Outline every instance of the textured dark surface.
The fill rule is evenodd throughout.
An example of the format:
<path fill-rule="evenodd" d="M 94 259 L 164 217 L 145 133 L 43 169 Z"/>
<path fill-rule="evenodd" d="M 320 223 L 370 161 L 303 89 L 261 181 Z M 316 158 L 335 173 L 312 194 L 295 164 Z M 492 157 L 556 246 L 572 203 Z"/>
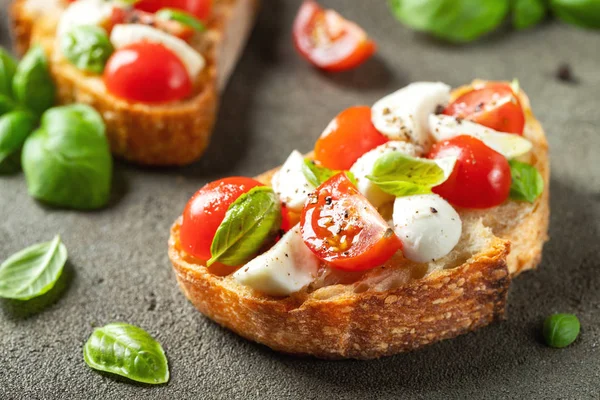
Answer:
<path fill-rule="evenodd" d="M 299 1 L 266 0 L 251 42 L 222 100 L 224 104 L 209 153 L 202 161 L 188 168 L 172 170 L 142 169 L 117 162 L 112 205 L 103 211 L 84 213 L 48 209 L 29 198 L 22 174 L 0 179 L 0 260 L 26 246 L 61 233 L 71 259 L 58 291 L 27 304 L 0 300 L 0 399 L 261 398 L 428 398 L 518 398 L 579 399 L 600 397 L 600 173 L 599 154 L 600 34 L 552 22 L 528 32 L 504 32 L 467 47 L 448 46 L 407 31 L 394 21 L 383 1 L 323 1 L 364 25 L 381 46 L 377 56 L 357 71 L 331 76 L 317 72 L 301 61 L 291 46 L 290 27 Z M 414 352 L 371 362 L 327 362 L 281 355 L 241 339 L 202 317 L 179 292 L 166 254 L 167 231 L 191 194 L 206 182 L 225 175 L 254 175 L 281 163 L 294 147 L 306 152 L 331 118 L 346 106 L 371 102 L 414 80 L 441 80 L 456 86 L 475 78 L 500 79 L 518 78 L 532 100 L 533 109 L 546 128 L 552 152 L 551 241 L 547 244 L 541 268 L 516 279 L 509 295 L 508 319 L 479 331 Z M 96 373 L 84 364 L 81 348 L 94 326 L 122 320 L 141 326 L 157 337 L 168 354 L 172 378 L 168 385 L 157 387 L 139 386 Z M 543 346 L 538 333 L 544 316 L 556 311 L 577 313 L 583 330 L 575 345 L 557 351 Z M 577 84 L 559 82 L 554 74 L 562 62 L 570 62 Z M 8 43 L 6 27 L 2 27 L 2 41 Z"/>

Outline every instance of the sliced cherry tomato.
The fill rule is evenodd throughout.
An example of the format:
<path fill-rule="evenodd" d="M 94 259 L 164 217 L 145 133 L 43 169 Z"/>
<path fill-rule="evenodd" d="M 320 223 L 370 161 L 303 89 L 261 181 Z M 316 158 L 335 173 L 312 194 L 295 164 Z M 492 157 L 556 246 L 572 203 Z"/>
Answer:
<path fill-rule="evenodd" d="M 180 231 L 180 241 L 184 250 L 188 253 L 203 260 L 211 259 L 210 249 L 215 233 L 223 220 L 230 205 L 238 199 L 241 195 L 262 184 L 254 179 L 243 177 L 231 177 L 209 183 L 196 192 L 186 205 L 183 215 L 183 219 Z"/>
<path fill-rule="evenodd" d="M 376 49 L 375 43 L 369 39 L 364 30 L 354 23 L 345 19 L 333 10 L 326 10 L 322 8 L 313 0 L 306 0 L 302 5 L 296 17 L 293 28 L 294 45 L 304 58 L 317 67 L 327 71 L 341 71 L 355 68 L 373 55 Z"/>
<path fill-rule="evenodd" d="M 141 0 L 135 3 L 135 8 L 144 11 L 154 13 L 163 8 L 176 8 L 191 14 L 202 20 L 206 21 L 210 15 L 212 7 L 212 0 Z"/>
<path fill-rule="evenodd" d="M 456 206 L 470 208 L 490 208 L 501 204 L 508 198 L 511 184 L 511 172 L 508 162 L 504 156 L 488 147 L 481 141 L 470 136 L 463 135 L 435 144 L 428 156 L 432 159 L 450 156 L 456 156 L 458 160 L 452 173 L 446 181 L 432 190 Z"/>
<path fill-rule="evenodd" d="M 371 121 L 371 108 L 366 106 L 355 106 L 347 109 L 338 115 L 328 126 L 317 141 L 315 147 L 315 159 L 323 166 L 331 169 L 342 170 L 346 170 L 350 169 L 357 159 L 362 155 L 380 145 L 385 143 L 389 140 L 378 131 L 373 125 Z"/>
<path fill-rule="evenodd" d="M 333 267 L 350 271 L 356 271 L 369 269 L 382 265 L 403 246 L 400 240 L 377 211 L 350 181 L 344 173 L 340 173 L 331 178 L 320 186 L 310 195 L 301 217 L 301 229 L 304 242 L 317 257 Z"/>
<path fill-rule="evenodd" d="M 503 83 L 488 83 L 482 87 L 477 88 L 462 95 L 453 102 L 444 110 L 444 114 L 470 120 L 498 131 L 522 135 L 525 123 L 525 116 L 519 100 L 510 85 Z"/>
<path fill-rule="evenodd" d="M 108 91 L 118 97 L 128 100 L 149 103 L 162 103 L 184 99 L 192 93 L 192 82 L 184 63 L 170 50 L 161 44 L 146 42 L 140 42 L 122 48 L 116 51 L 107 62 L 104 74 L 104 81 Z"/>

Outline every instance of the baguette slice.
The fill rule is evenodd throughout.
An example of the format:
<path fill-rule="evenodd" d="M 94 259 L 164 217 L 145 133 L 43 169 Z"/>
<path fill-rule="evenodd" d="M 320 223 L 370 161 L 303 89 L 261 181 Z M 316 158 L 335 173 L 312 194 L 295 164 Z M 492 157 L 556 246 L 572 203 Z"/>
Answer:
<path fill-rule="evenodd" d="M 472 331 L 503 317 L 511 277 L 525 270 L 533 268 L 540 262 L 542 247 L 547 238 L 549 207 L 548 203 L 549 181 L 548 149 L 543 130 L 532 114 L 527 97 L 521 92 L 520 97 L 526 112 L 525 137 L 534 143 L 534 148 L 528 160 L 540 170 L 546 184 L 543 195 L 533 204 L 509 201 L 497 208 L 485 210 L 458 210 L 463 221 L 463 232 L 458 246 L 445 258 L 426 264 L 417 264 L 397 255 L 384 266 L 362 273 L 340 273 L 324 268 L 317 280 L 300 292 L 286 298 L 270 297 L 237 283 L 227 271 L 212 270 L 183 251 L 179 239 L 181 217 L 173 225 L 169 242 L 169 255 L 180 287 L 191 302 L 205 315 L 242 336 L 282 352 L 332 359 L 349 358 L 370 359 L 416 349 L 424 345 Z M 257 177 L 262 183 L 269 184 L 274 170 Z M 470 87 L 466 86 L 455 91 L 454 97 Z"/>
<path fill-rule="evenodd" d="M 66 2 L 59 0 L 16 0 L 12 6 L 16 50 L 22 53 L 33 43 L 41 43 L 50 55 L 51 72 L 57 84 L 58 101 L 63 104 L 77 102 L 91 105 L 101 113 L 107 125 L 107 132 L 113 153 L 127 160 L 144 165 L 185 165 L 196 161 L 204 152 L 209 142 L 218 109 L 219 94 L 224 88 L 233 70 L 251 30 L 258 10 L 258 0 L 214 0 L 213 13 L 207 24 L 208 30 L 191 43 L 206 59 L 207 65 L 197 78 L 193 97 L 183 101 L 161 105 L 150 105 L 125 101 L 108 93 L 100 77 L 84 73 L 65 61 L 56 48 L 55 30 Z"/>

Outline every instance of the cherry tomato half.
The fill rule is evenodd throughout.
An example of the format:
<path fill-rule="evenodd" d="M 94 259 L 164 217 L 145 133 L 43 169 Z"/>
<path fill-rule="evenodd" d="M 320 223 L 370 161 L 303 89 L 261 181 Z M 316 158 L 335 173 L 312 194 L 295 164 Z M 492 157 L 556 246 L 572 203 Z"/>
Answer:
<path fill-rule="evenodd" d="M 241 195 L 262 184 L 254 179 L 243 177 L 231 177 L 209 183 L 196 192 L 186 205 L 180 230 L 180 241 L 183 248 L 187 253 L 206 261 L 211 258 L 210 248 L 215 234 L 223 219 L 230 205 L 238 199 Z"/>
<path fill-rule="evenodd" d="M 467 119 L 498 131 L 522 135 L 525 123 L 525 116 L 519 100 L 510 85 L 503 83 L 489 83 L 480 88 L 477 88 L 462 95 L 453 102 L 444 110 L 444 114 Z"/>
<path fill-rule="evenodd" d="M 456 206 L 471 208 L 490 208 L 501 204 L 508 198 L 511 184 L 511 172 L 508 162 L 504 156 L 488 147 L 481 141 L 470 136 L 463 135 L 435 144 L 428 156 L 432 159 L 450 156 L 457 156 L 458 160 L 452 173 L 446 181 L 432 190 Z"/>
<path fill-rule="evenodd" d="M 192 93 L 192 82 L 185 66 L 178 56 L 162 44 L 146 42 L 140 42 L 122 48 L 116 51 L 107 62 L 104 73 L 104 80 L 107 90 L 115 96 L 128 100 L 149 103 L 160 103 L 184 99 Z"/>
<path fill-rule="evenodd" d="M 373 55 L 376 49 L 375 43 L 369 39 L 364 30 L 354 23 L 345 19 L 334 10 L 325 10 L 312 0 L 306 0 L 302 5 L 296 17 L 293 28 L 293 36 L 295 45 L 297 49 L 305 59 L 317 67 L 327 71 L 335 72 L 355 68 Z"/>
<path fill-rule="evenodd" d="M 367 152 L 382 144 L 386 143 L 388 139 L 378 131 L 373 125 L 371 121 L 371 108 L 366 106 L 355 106 L 347 109 L 338 115 L 328 126 L 317 141 L 315 147 L 315 159 L 323 166 L 331 169 L 342 170 L 346 170 L 350 169 L 357 159 Z"/>
<path fill-rule="evenodd" d="M 206 20 L 210 15 L 212 7 L 212 0 L 141 0 L 135 3 L 135 8 L 144 11 L 153 13 L 163 8 L 176 8 L 194 15 L 201 20 Z"/>
<path fill-rule="evenodd" d="M 344 173 L 340 173 L 331 178 L 320 186 L 310 195 L 301 217 L 301 229 L 304 242 L 317 257 L 333 267 L 350 271 L 356 271 L 370 269 L 383 264 L 402 248 L 402 243 L 378 212 L 350 181 Z"/>

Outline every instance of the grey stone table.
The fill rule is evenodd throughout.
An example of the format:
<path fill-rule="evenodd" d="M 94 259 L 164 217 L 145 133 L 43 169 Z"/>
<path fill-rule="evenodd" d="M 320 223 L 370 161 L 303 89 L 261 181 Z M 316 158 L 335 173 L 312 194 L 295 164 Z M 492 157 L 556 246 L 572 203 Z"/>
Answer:
<path fill-rule="evenodd" d="M 552 22 L 526 32 L 503 31 L 467 47 L 449 46 L 404 29 L 393 19 L 384 1 L 322 1 L 363 25 L 380 44 L 378 55 L 357 71 L 328 76 L 312 69 L 299 58 L 291 44 L 290 29 L 299 1 L 267 0 L 250 43 L 224 95 L 223 105 L 212 143 L 205 157 L 195 165 L 179 169 L 145 169 L 117 162 L 110 208 L 89 213 L 48 209 L 28 197 L 22 174 L 0 179 L 0 260 L 26 246 L 61 233 L 71 258 L 59 288 L 44 298 L 24 304 L 0 300 L 0 399 L 140 399 L 237 398 L 243 399 L 332 398 L 516 398 L 579 399 L 600 397 L 600 127 L 600 34 Z M 169 226 L 181 211 L 189 196 L 206 182 L 227 175 L 253 175 L 281 163 L 292 149 L 307 151 L 331 118 L 348 105 L 370 104 L 383 95 L 415 80 L 441 80 L 456 86 L 476 77 L 492 79 L 518 79 L 532 99 L 533 109 L 546 128 L 552 152 L 551 241 L 547 244 L 540 269 L 517 278 L 510 292 L 507 319 L 479 331 L 414 352 L 370 362 L 329 362 L 281 355 L 240 338 L 199 315 L 177 288 L 165 250 Z M 83 363 L 82 347 L 94 326 L 122 320 L 145 328 L 159 339 L 168 354 L 172 378 L 167 385 L 155 387 L 137 385 L 94 372 Z M 577 313 L 582 323 L 582 334 L 573 346 L 559 351 L 542 345 L 539 329 L 544 316 L 556 311 Z M 559 64 L 569 62 L 577 83 L 564 83 L 554 77 Z M 5 44 L 9 43 L 7 27 L 3 25 L 0 36 Z"/>

